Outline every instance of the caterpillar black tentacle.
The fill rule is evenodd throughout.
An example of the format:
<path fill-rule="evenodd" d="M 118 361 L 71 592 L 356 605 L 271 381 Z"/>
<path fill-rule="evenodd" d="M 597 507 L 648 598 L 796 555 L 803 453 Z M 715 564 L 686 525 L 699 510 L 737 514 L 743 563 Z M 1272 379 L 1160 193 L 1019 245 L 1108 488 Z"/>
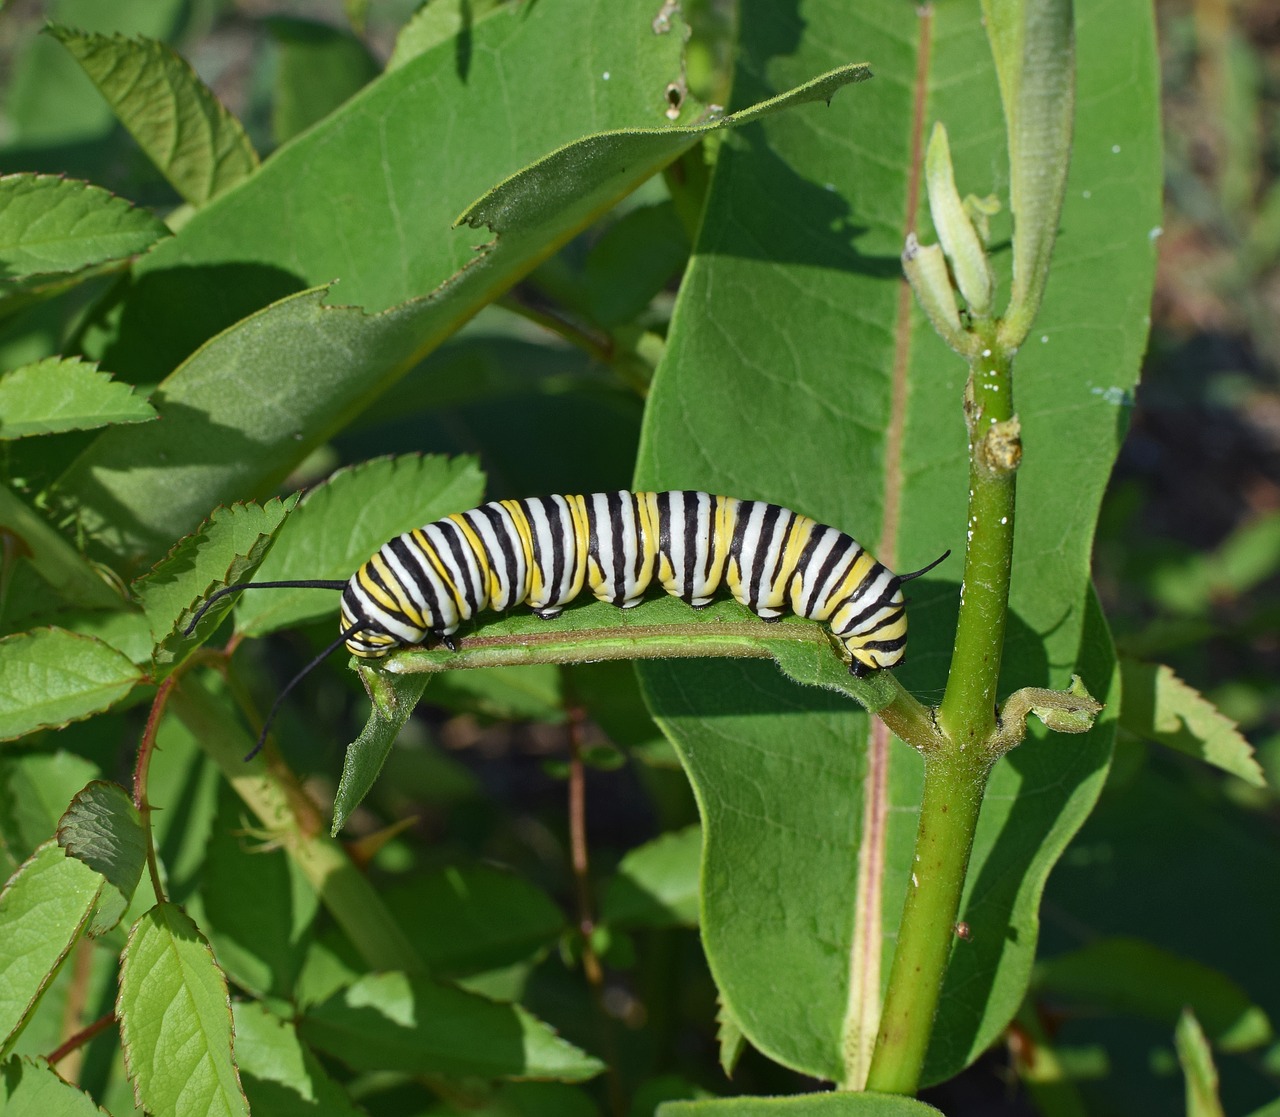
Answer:
<path fill-rule="evenodd" d="M 220 590 L 205 605 L 236 589 L 295 585 L 342 590 L 340 642 L 359 658 L 377 659 L 396 649 L 434 639 L 454 650 L 453 633 L 476 614 L 527 604 L 536 615 L 551 620 L 586 589 L 598 599 L 625 609 L 636 606 L 653 585 L 699 609 L 723 589 L 765 621 L 775 621 L 788 612 L 827 624 L 855 676 L 899 665 L 905 656 L 907 623 L 901 584 L 926 574 L 949 554 L 910 574 L 896 576 L 847 534 L 775 504 L 714 495 L 702 491 L 617 492 L 494 501 L 392 538 L 344 582 L 258 583 Z"/>

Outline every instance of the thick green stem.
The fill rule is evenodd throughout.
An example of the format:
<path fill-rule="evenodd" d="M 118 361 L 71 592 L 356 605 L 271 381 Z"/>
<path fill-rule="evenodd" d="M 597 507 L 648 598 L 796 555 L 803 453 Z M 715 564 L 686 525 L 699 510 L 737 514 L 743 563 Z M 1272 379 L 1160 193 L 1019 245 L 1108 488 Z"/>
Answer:
<path fill-rule="evenodd" d="M 970 433 L 971 470 L 966 559 L 956 639 L 947 687 L 935 721 L 942 743 L 925 752 L 925 782 L 911 882 L 901 922 L 867 1088 L 911 1095 L 917 1089 L 955 934 L 963 886 L 988 773 L 996 755 L 989 746 L 996 729 L 996 699 L 1006 621 L 1013 542 L 1015 475 L 1021 450 L 1011 396 L 1011 356 L 996 343 L 994 327 L 975 330 L 981 340 L 966 392 L 965 411 Z"/>
<path fill-rule="evenodd" d="M 923 798 L 911 882 L 907 895 L 867 1088 L 888 1093 L 913 1094 L 918 1086 L 952 944 L 956 935 L 956 919 L 990 762 L 977 749 L 963 756 L 926 756 Z"/>
<path fill-rule="evenodd" d="M 966 555 L 955 644 L 944 697 L 938 711 L 938 726 L 961 751 L 979 748 L 995 730 L 997 690 L 1004 639 L 1013 549 L 1016 470 L 1021 456 L 1020 430 L 1013 409 L 1011 385 L 1012 356 L 995 342 L 994 330 L 986 331 L 979 355 L 973 360 L 964 406 L 970 434 L 970 485 Z"/>

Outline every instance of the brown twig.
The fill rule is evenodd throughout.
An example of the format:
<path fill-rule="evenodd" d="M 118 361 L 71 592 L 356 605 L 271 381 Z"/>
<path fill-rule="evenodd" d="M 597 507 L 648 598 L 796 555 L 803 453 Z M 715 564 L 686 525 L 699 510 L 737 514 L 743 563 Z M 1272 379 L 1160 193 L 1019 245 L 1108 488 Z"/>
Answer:
<path fill-rule="evenodd" d="M 68 1055 L 84 1046 L 99 1034 L 115 1023 L 117 1019 L 114 1013 L 108 1013 L 73 1035 L 46 1057 L 47 1062 L 52 1066 L 56 1065 Z"/>
<path fill-rule="evenodd" d="M 570 755 L 568 788 L 569 792 L 568 816 L 570 833 L 571 861 L 575 885 L 578 930 L 581 936 L 583 971 L 591 988 L 601 1025 L 601 1038 L 606 1058 L 610 1107 L 615 1117 L 622 1117 L 627 1111 L 619 1073 L 616 1046 L 604 998 L 604 974 L 592 940 L 596 926 L 593 913 L 585 816 L 585 769 L 582 753 L 583 724 L 586 718 L 585 711 L 574 702 L 567 706 L 567 732 Z"/>
<path fill-rule="evenodd" d="M 133 802 L 140 814 L 146 838 L 148 868 L 157 901 L 165 901 L 165 894 L 160 878 L 151 824 L 151 806 L 147 800 L 146 789 L 150 760 L 155 750 L 158 728 L 164 708 L 176 682 L 176 675 L 170 675 L 160 684 L 150 710 L 140 743 L 133 781 Z"/>

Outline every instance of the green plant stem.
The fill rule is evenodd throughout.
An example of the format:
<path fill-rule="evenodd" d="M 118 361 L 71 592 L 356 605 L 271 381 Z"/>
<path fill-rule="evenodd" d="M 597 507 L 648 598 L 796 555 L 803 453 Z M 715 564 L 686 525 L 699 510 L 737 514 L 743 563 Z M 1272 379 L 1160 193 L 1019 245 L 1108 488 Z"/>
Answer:
<path fill-rule="evenodd" d="M 997 692 L 1006 623 L 1013 549 L 1016 471 L 1021 451 L 1012 399 L 1011 356 L 996 344 L 993 330 L 986 332 L 979 355 L 973 360 L 965 406 L 970 435 L 970 486 L 965 563 L 955 643 L 945 693 L 937 715 L 938 726 L 960 751 L 980 747 L 995 729 Z"/>
<path fill-rule="evenodd" d="M 221 770 L 227 780 L 307 877 L 333 917 L 368 964 L 377 969 L 425 973 L 425 964 L 387 910 L 377 892 L 338 843 L 324 834 L 324 820 L 286 767 L 277 759 L 268 760 L 263 753 L 247 764 L 243 758 L 254 744 L 230 713 L 194 673 L 186 675 L 171 699 L 174 711 Z"/>
<path fill-rule="evenodd" d="M 924 789 L 912 876 L 903 913 L 876 1044 L 867 1081 L 867 1090 L 912 1095 L 917 1089 L 955 933 L 956 919 L 990 762 L 976 750 L 963 756 L 926 756 Z"/>
<path fill-rule="evenodd" d="M 993 324 L 976 331 L 982 343 L 972 361 L 964 409 L 970 432 L 970 494 L 965 567 L 955 646 L 946 689 L 933 732 L 941 731 L 941 742 L 925 752 L 925 779 L 911 884 L 904 909 L 867 1085 L 871 1090 L 912 1095 L 917 1089 L 955 934 L 963 886 L 987 778 L 995 755 L 988 745 L 996 730 L 996 699 L 1006 622 L 1013 541 L 1015 474 L 1021 451 L 1011 397 L 1011 356 L 995 343 Z"/>

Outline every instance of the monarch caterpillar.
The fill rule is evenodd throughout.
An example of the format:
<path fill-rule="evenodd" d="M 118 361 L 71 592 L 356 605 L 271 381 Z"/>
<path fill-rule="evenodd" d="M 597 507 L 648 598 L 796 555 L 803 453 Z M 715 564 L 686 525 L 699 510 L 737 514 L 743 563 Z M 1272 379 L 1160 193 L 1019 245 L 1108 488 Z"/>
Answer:
<path fill-rule="evenodd" d="M 209 596 L 186 631 L 190 634 L 206 610 L 223 595 L 245 589 L 302 587 L 342 590 L 341 635 L 281 691 L 266 726 L 291 688 L 341 643 L 359 658 L 374 659 L 434 637 L 453 651 L 452 633 L 482 610 L 504 610 L 524 602 L 540 617 L 552 619 L 587 587 L 597 599 L 625 608 L 636 606 L 653 583 L 695 607 L 705 606 L 722 587 L 764 621 L 779 620 L 785 611 L 828 624 L 856 676 L 898 665 L 905 656 L 907 623 L 901 585 L 928 572 L 951 553 L 905 576 L 893 574 L 849 535 L 775 504 L 692 491 L 618 492 L 495 501 L 439 520 L 388 541 L 346 581 L 263 582 L 227 587 Z"/>

